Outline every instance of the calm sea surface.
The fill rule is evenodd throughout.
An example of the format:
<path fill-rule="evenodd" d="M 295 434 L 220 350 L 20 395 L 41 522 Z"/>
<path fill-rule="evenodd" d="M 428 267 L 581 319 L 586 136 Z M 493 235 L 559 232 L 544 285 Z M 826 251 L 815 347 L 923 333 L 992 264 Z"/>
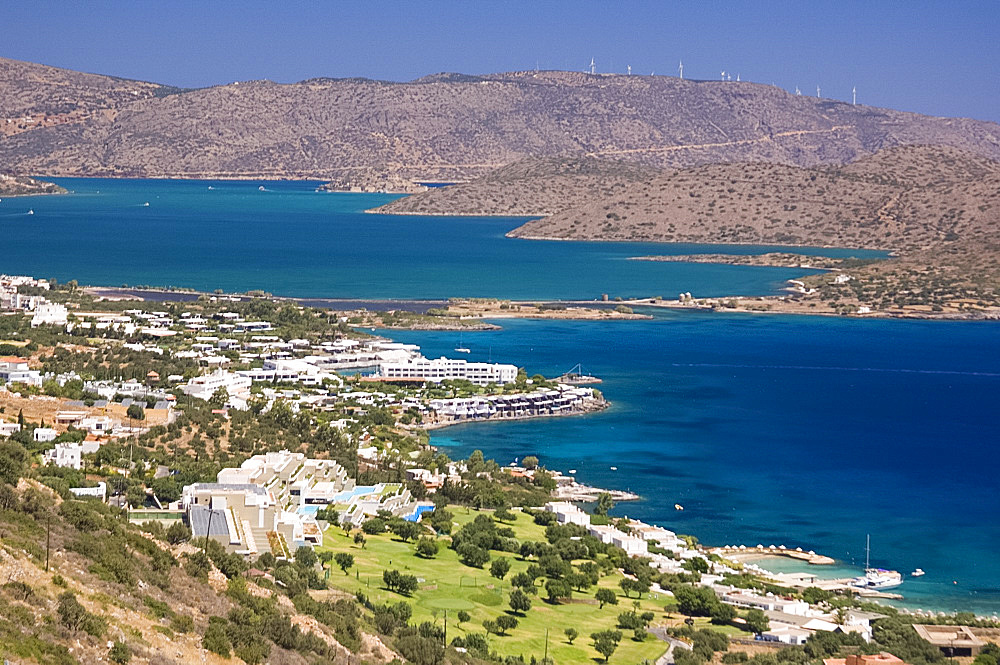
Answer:
<path fill-rule="evenodd" d="M 316 183 L 74 179 L 57 179 L 75 194 L 64 196 L 8 198 L 0 202 L 0 234 L 14 243 L 5 251 L 0 272 L 25 273 L 96 285 L 155 285 L 236 291 L 262 289 L 281 296 L 362 298 L 445 298 L 455 296 L 490 296 L 519 299 L 549 298 L 592 299 L 605 292 L 613 296 L 673 296 L 684 290 L 700 296 L 772 293 L 803 271 L 778 268 L 628 261 L 628 257 L 659 253 L 680 254 L 713 250 L 706 246 L 629 243 L 537 242 L 503 237 L 524 219 L 470 218 L 436 218 L 372 215 L 362 212 L 394 199 L 389 195 L 316 193 Z M 818 250 L 826 254 L 868 256 L 873 252 Z M 758 253 L 762 248 L 736 247 L 734 253 Z"/>
<path fill-rule="evenodd" d="M 600 388 L 613 404 L 610 410 L 589 416 L 489 424 L 468 424 L 433 432 L 432 443 L 463 457 L 477 447 L 503 463 L 533 453 L 553 469 L 576 469 L 580 481 L 638 492 L 644 500 L 620 505 L 614 512 L 647 519 L 715 545 L 734 544 L 803 546 L 863 568 L 866 533 L 872 536 L 872 564 L 908 573 L 920 566 L 928 575 L 909 579 L 899 589 L 913 605 L 945 610 L 970 609 L 989 614 L 1000 610 L 1000 437 L 996 424 L 1000 394 L 1000 323 L 875 321 L 769 315 L 717 315 L 685 312 L 657 314 L 655 320 L 634 322 L 560 322 L 502 321 L 503 330 L 463 336 L 474 360 L 512 361 L 533 374 L 557 375 L 582 362 L 584 370 L 604 378 Z M 393 339 L 421 344 L 429 357 L 446 354 L 458 344 L 455 333 L 391 331 Z M 812 571 L 830 577 L 847 575 L 842 566 L 830 570 L 813 566 Z"/>
<path fill-rule="evenodd" d="M 920 566 L 928 575 L 907 581 L 900 589 L 911 603 L 934 609 L 1000 611 L 1000 459 L 997 417 L 1000 394 L 1000 324 L 847 320 L 838 318 L 656 312 L 654 320 L 629 322 L 502 321 L 503 330 L 464 335 L 472 359 L 514 362 L 532 373 L 559 374 L 577 364 L 605 379 L 600 388 L 614 404 L 607 412 L 583 417 L 461 426 L 434 433 L 433 442 L 461 456 L 478 447 L 503 462 L 534 453 L 552 468 L 576 469 L 582 481 L 637 491 L 644 499 L 615 510 L 699 536 L 705 543 L 800 546 L 837 557 L 846 567 L 863 564 L 865 535 L 872 533 L 873 564 L 908 572 Z M 521 241 L 503 237 L 520 219 L 388 217 L 361 213 L 391 196 L 313 193 L 315 184 L 96 180 L 59 181 L 77 193 L 71 196 L 4 199 L 0 204 L 0 233 L 5 245 L 0 270 L 103 285 L 146 284 L 240 291 L 255 288 L 301 297 L 422 298 L 475 295 L 521 298 L 593 298 L 604 292 L 613 295 L 752 294 L 773 292 L 801 270 L 626 261 L 627 256 L 717 251 L 718 247 L 634 244 Z M 392 338 L 421 344 L 429 356 L 449 354 L 459 341 L 455 333 L 392 331 Z M 749 254 L 762 248 L 731 248 Z"/>

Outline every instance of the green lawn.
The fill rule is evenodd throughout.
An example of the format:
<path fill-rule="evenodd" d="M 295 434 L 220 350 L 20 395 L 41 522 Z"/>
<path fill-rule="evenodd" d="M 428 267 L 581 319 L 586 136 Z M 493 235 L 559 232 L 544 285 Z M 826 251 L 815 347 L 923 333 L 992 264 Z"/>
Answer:
<path fill-rule="evenodd" d="M 488 570 L 471 568 L 459 562 L 453 550 L 448 549 L 449 538 L 439 538 L 439 554 L 433 559 L 421 559 L 415 555 L 413 543 L 403 543 L 390 534 L 369 536 L 365 548 L 359 548 L 340 528 L 330 528 L 325 533 L 323 550 L 346 551 L 354 555 L 356 563 L 347 576 L 336 566 L 330 573 L 329 585 L 352 592 L 362 590 L 376 603 L 406 601 L 413 606 L 413 622 L 433 621 L 441 624 L 447 611 L 448 640 L 468 632 L 484 633 L 482 622 L 508 610 L 509 585 L 490 576 Z M 555 605 L 545 603 L 543 590 L 533 598 L 533 607 L 519 621 L 519 626 L 505 636 L 489 635 L 490 647 L 502 655 L 523 655 L 526 661 L 533 655 L 540 659 L 544 655 L 547 630 L 549 655 L 558 664 L 603 662 L 603 658 L 591 647 L 590 632 L 615 628 L 618 614 L 631 609 L 634 598 L 626 599 L 617 587 L 622 575 L 616 573 L 601 579 L 600 586 L 614 589 L 619 594 L 619 605 L 600 608 L 593 600 L 594 588 L 582 593 L 574 593 L 573 602 Z M 666 644 L 651 636 L 641 643 L 631 639 L 631 631 L 623 631 L 624 637 L 610 661 L 633 664 L 646 660 L 655 661 L 666 649 Z M 382 572 L 388 569 L 396 569 L 418 577 L 420 587 L 411 599 L 382 588 Z M 534 524 L 529 516 L 518 514 L 513 526 L 519 540 L 544 540 L 544 528 Z M 654 624 L 663 620 L 666 598 L 643 594 L 640 611 L 654 611 Z M 506 579 L 526 568 L 530 562 L 520 560 L 513 554 L 491 552 L 494 559 L 504 555 L 513 563 Z M 478 512 L 452 507 L 457 525 L 473 520 Z M 572 646 L 567 643 L 564 629 L 574 627 L 580 634 Z M 460 626 L 456 621 L 459 609 L 469 612 L 472 620 Z"/>

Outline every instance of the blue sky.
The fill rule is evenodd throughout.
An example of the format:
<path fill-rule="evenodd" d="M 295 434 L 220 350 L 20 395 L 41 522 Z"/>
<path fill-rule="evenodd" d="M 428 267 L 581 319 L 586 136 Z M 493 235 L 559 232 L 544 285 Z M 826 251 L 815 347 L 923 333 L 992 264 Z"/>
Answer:
<path fill-rule="evenodd" d="M 852 86 L 858 86 L 858 102 L 938 115 L 963 116 L 1000 122 L 1000 4 L 999 0 L 934 2 L 916 0 L 724 2 L 545 2 L 297 2 L 188 2 L 182 1 L 82 2 L 36 0 L 7 4 L 0 29 L 0 56 L 89 71 L 192 87 L 259 78 L 288 82 L 319 76 L 357 76 L 404 81 L 443 70 L 476 73 L 535 68 L 583 70 L 593 56 L 601 73 L 607 71 L 676 75 L 679 59 L 684 61 L 686 78 L 717 79 L 722 69 L 750 80 L 814 95 L 818 84 L 824 97 L 850 100 Z"/>

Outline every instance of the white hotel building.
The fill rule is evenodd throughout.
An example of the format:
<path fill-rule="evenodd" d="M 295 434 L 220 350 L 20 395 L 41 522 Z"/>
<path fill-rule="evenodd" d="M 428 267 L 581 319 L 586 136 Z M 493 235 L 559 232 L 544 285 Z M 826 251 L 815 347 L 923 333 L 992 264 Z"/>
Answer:
<path fill-rule="evenodd" d="M 405 379 L 420 380 L 437 383 L 447 380 L 467 380 L 477 385 L 484 386 L 492 383 L 502 385 L 516 381 L 518 369 L 515 365 L 491 363 L 471 362 L 460 359 L 450 359 L 442 357 L 438 359 L 414 358 L 399 362 L 384 362 L 379 365 L 379 376 L 388 379 Z"/>

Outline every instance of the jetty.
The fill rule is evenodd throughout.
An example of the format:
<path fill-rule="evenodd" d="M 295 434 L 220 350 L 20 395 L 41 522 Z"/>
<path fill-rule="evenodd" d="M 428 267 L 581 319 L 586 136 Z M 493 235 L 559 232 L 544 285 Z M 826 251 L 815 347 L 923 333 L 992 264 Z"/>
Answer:
<path fill-rule="evenodd" d="M 719 556 L 733 558 L 734 554 L 738 558 L 742 556 L 781 556 L 801 560 L 813 565 L 831 565 L 836 562 L 833 558 L 818 554 L 812 550 L 804 551 L 801 547 L 793 548 L 788 548 L 783 545 L 778 546 L 772 545 L 766 547 L 759 544 L 755 547 L 748 547 L 744 545 L 737 546 L 729 545 L 711 549 L 711 552 L 718 554 Z"/>
<path fill-rule="evenodd" d="M 579 363 L 565 373 L 555 379 L 561 383 L 572 385 L 588 385 L 599 384 L 604 381 L 600 378 L 583 373 L 582 367 Z"/>

